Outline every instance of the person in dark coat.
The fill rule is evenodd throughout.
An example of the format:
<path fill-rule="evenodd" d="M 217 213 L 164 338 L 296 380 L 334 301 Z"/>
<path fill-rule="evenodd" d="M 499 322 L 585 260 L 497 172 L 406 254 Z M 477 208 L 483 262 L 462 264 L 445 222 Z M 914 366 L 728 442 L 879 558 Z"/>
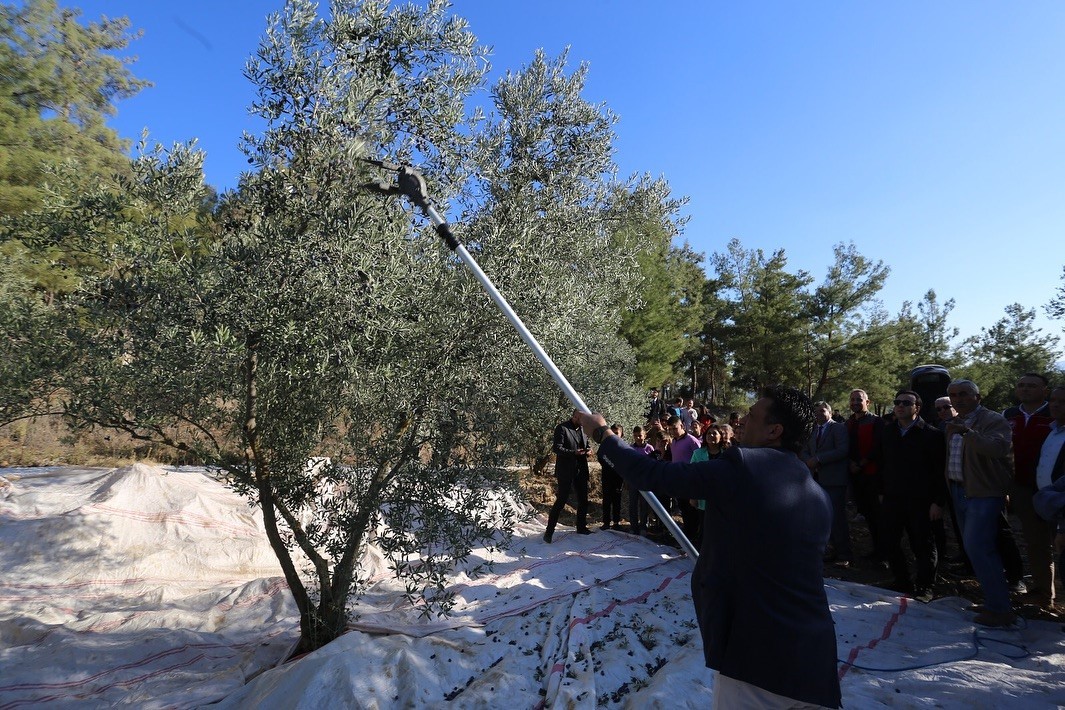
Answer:
<path fill-rule="evenodd" d="M 809 397 L 795 389 L 769 388 L 740 422 L 739 447 L 731 448 L 717 459 L 692 463 L 654 461 L 613 435 L 600 414 L 581 415 L 581 422 L 601 444 L 601 452 L 629 484 L 641 489 L 658 489 L 678 497 L 706 500 L 703 541 L 692 579 L 693 602 L 703 641 L 706 666 L 717 671 L 714 683 L 715 707 L 784 706 L 788 702 L 836 708 L 841 706 L 835 631 L 823 583 L 822 560 L 833 520 L 830 501 L 797 454 L 805 443 L 813 416 Z"/>
<path fill-rule="evenodd" d="M 603 461 L 601 457 L 597 456 L 601 467 L 601 481 L 603 506 L 602 529 L 620 529 L 622 479 L 608 462 Z M 624 437 L 624 431 L 620 424 L 614 424 L 610 429 L 619 436 Z"/>
<path fill-rule="evenodd" d="M 590 534 L 587 523 L 589 476 L 588 457 L 590 449 L 587 437 L 580 424 L 579 412 L 575 410 L 571 418 L 560 423 L 555 429 L 552 448 L 555 454 L 556 498 L 549 514 L 544 541 L 550 544 L 560 515 L 568 500 L 571 490 L 575 491 L 577 496 L 576 513 L 576 532 L 580 534 Z"/>
<path fill-rule="evenodd" d="M 846 425 L 833 421 L 831 407 L 825 400 L 813 403 L 813 428 L 801 454 L 814 478 L 824 488 L 833 506 L 833 518 L 831 539 L 832 553 L 825 558 L 830 561 L 837 567 L 846 568 L 850 566 L 853 558 L 849 526 L 846 511 L 846 504 L 849 475 L 849 440 Z"/>
<path fill-rule="evenodd" d="M 896 589 L 905 593 L 913 592 L 915 598 L 921 601 L 931 601 L 938 554 L 933 531 L 933 521 L 941 519 L 949 495 L 943 473 L 945 464 L 945 443 L 942 433 L 928 425 L 919 415 L 922 403 L 920 396 L 914 391 L 904 390 L 896 393 L 894 400 L 894 422 L 882 429 L 881 450 L 877 455 L 880 462 L 880 474 L 883 484 L 883 497 L 880 514 L 882 535 L 881 546 L 893 574 Z M 916 561 L 916 587 L 911 586 L 911 575 L 901 544 L 901 538 L 904 530 Z"/>
<path fill-rule="evenodd" d="M 665 404 L 659 396 L 659 392 L 657 388 L 651 388 L 648 409 L 645 417 L 648 422 L 661 420 L 660 419 L 665 412 Z"/>

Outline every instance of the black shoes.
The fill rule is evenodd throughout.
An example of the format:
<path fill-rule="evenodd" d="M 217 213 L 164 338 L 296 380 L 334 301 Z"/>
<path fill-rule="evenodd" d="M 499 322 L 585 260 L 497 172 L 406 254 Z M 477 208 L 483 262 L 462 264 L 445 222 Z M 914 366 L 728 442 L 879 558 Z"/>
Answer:
<path fill-rule="evenodd" d="M 543 536 L 543 541 L 548 544 L 552 543 L 553 539 L 553 531 L 546 531 Z M 587 528 L 580 528 L 576 530 L 576 534 L 585 535 L 590 535 L 594 532 Z"/>

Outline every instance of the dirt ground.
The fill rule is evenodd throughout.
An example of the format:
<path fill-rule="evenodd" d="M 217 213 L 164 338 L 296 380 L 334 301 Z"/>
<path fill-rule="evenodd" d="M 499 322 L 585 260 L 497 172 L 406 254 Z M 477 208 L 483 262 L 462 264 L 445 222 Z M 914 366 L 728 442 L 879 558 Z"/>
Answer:
<path fill-rule="evenodd" d="M 861 558 L 872 550 L 869 531 L 863 517 L 858 514 L 850 502 L 848 508 L 852 545 L 856 560 L 848 569 L 842 569 L 828 563 L 823 567 L 825 577 L 890 589 L 893 578 L 891 572 L 882 566 Z M 959 553 L 951 526 L 948 521 L 946 560 L 942 565 L 933 590 L 934 598 L 958 596 L 978 604 L 982 602 L 982 594 L 974 577 L 959 564 L 951 562 Z M 527 473 L 522 479 L 522 486 L 536 510 L 546 516 L 554 501 L 555 479 L 553 473 L 553 466 L 549 464 L 541 475 Z M 588 524 L 593 531 L 598 531 L 602 522 L 602 503 L 599 465 L 593 460 L 590 464 L 590 482 Z M 1040 609 L 1027 594 L 1014 594 L 1013 601 L 1016 611 L 1026 618 L 1061 622 L 1063 616 Z M 646 536 L 655 542 L 680 548 L 675 540 L 660 525 Z M 575 525 L 574 495 L 561 515 L 560 524 Z M 1014 519 L 1014 535 L 1027 569 L 1027 556 L 1018 522 Z M 626 516 L 627 490 L 622 495 L 622 530 L 626 530 L 628 523 Z M 1065 593 L 1060 575 L 1058 579 L 1058 610 Z M 673 516 L 680 523 L 679 513 Z"/>

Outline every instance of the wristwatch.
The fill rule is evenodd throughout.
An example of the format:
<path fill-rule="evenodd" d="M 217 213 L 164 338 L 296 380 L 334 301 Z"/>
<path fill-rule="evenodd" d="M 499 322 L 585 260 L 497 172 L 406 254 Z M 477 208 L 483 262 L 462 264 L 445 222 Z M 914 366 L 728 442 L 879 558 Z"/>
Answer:
<path fill-rule="evenodd" d="M 610 425 L 603 425 L 593 430 L 591 437 L 596 444 L 601 444 L 604 437 L 606 433 L 610 431 Z"/>

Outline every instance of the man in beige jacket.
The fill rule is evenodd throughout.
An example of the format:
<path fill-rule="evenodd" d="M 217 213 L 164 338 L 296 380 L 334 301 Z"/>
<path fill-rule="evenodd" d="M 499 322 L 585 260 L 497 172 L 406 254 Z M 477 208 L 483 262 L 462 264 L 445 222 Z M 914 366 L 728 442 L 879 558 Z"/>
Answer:
<path fill-rule="evenodd" d="M 1008 586 L 1001 556 L 996 545 L 998 517 L 1002 514 L 1013 475 L 1012 430 L 1007 420 L 999 414 L 981 406 L 978 386 L 970 380 L 955 380 L 948 385 L 948 395 L 957 415 L 944 425 L 948 453 L 946 475 L 966 550 L 984 596 L 984 609 L 973 619 L 976 623 L 988 626 L 1008 626 L 1017 621 L 1010 600 Z"/>

